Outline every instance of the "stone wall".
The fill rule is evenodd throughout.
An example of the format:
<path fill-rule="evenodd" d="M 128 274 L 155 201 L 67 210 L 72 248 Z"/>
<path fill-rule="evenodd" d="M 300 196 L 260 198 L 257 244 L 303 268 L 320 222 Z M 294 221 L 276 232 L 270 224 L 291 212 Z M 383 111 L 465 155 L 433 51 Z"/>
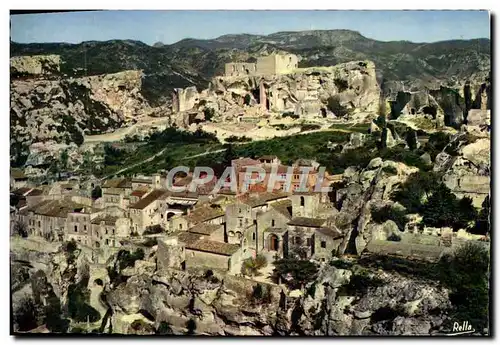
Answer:
<path fill-rule="evenodd" d="M 243 258 L 243 254 L 241 250 L 239 250 L 231 256 L 220 255 L 212 253 L 197 251 L 189 249 L 185 249 L 186 268 L 197 267 L 205 267 L 208 269 L 213 268 L 218 269 L 222 271 L 227 271 L 234 274 L 239 273 L 241 269 L 241 263 Z"/>
<path fill-rule="evenodd" d="M 251 75 L 255 75 L 257 71 L 257 67 L 255 63 L 228 63 L 226 64 L 225 65 L 225 76 L 238 76 Z"/>

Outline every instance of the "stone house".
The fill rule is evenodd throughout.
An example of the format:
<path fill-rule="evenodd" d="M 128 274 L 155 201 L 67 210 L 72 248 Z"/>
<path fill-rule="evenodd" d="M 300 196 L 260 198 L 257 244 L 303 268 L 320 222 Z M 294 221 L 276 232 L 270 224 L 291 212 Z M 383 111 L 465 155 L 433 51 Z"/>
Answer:
<path fill-rule="evenodd" d="M 258 161 L 262 164 L 277 165 L 281 165 L 281 162 L 279 158 L 275 155 L 265 155 L 260 157 L 259 156 Z"/>
<path fill-rule="evenodd" d="M 137 202 L 129 207 L 129 215 L 131 222 L 133 232 L 141 235 L 147 229 L 145 228 L 154 225 L 159 225 L 162 221 L 163 213 L 159 212 L 159 210 L 163 209 L 166 204 L 166 199 L 168 195 L 166 190 L 155 189 L 149 193 Z"/>
<path fill-rule="evenodd" d="M 100 248 L 104 246 L 111 247 L 121 247 L 121 240 L 129 239 L 131 234 L 131 223 L 130 219 L 106 214 L 102 214 L 95 218 L 91 222 L 91 241 L 90 245 L 95 248 Z"/>
<path fill-rule="evenodd" d="M 298 68 L 298 57 L 293 54 L 271 54 L 267 56 L 258 57 L 256 63 L 248 63 L 234 62 L 225 64 L 225 76 L 232 77 L 263 75 L 272 75 L 288 73 Z"/>
<path fill-rule="evenodd" d="M 262 251 L 277 254 L 282 257 L 287 250 L 288 239 L 287 232 L 287 225 L 291 218 L 291 206 L 292 204 L 290 200 L 284 200 L 272 204 L 267 211 L 263 211 L 257 212 L 256 221 L 256 240 L 252 242 L 257 253 L 262 252 Z"/>
<path fill-rule="evenodd" d="M 129 197 L 133 189 L 131 180 L 127 178 L 118 178 L 114 179 L 110 179 L 105 181 L 101 188 L 103 196 L 109 193 L 107 192 L 111 189 L 118 189 L 123 196 L 125 197 Z"/>
<path fill-rule="evenodd" d="M 216 269 L 234 274 L 241 272 L 241 263 L 246 257 L 241 246 L 212 240 L 200 234 L 185 231 L 172 234 L 171 238 L 177 240 L 167 246 L 164 241 L 159 241 L 158 252 L 158 264 L 161 267 L 163 259 L 168 258 L 162 251 L 169 250 L 170 252 L 169 263 L 166 264 L 177 269 L 198 268 Z M 171 259 L 172 249 L 177 249 L 176 252 L 180 257 L 175 260 Z M 174 267 L 178 264 L 181 267 Z"/>
<path fill-rule="evenodd" d="M 64 239 L 64 235 L 68 213 L 72 211 L 72 207 L 75 206 L 68 203 L 63 203 L 57 200 L 45 200 L 33 206 L 29 206 L 20 211 L 18 215 L 18 219 L 26 224 L 30 235 L 43 237 L 49 240 L 58 240 L 62 241 Z"/>
<path fill-rule="evenodd" d="M 225 213 L 221 206 L 207 203 L 196 207 L 192 209 L 188 209 L 186 215 L 179 215 L 171 217 L 168 223 L 169 224 L 168 229 L 171 231 L 185 231 L 199 224 L 208 224 L 219 225 L 224 224 L 225 218 Z"/>
<path fill-rule="evenodd" d="M 65 240 L 69 241 L 74 240 L 79 243 L 89 246 L 93 245 L 92 244 L 92 239 L 91 234 L 92 228 L 91 220 L 97 216 L 97 211 L 89 207 L 73 207 L 71 212 L 68 213 L 66 223 Z"/>
<path fill-rule="evenodd" d="M 301 257 L 304 259 L 318 260 L 323 262 L 331 257 L 332 253 L 337 251 L 343 239 L 343 234 L 334 226 L 325 219 L 301 217 L 295 217 L 288 224 L 288 237 L 289 235 L 288 252 L 284 255 L 292 255 Z"/>
<path fill-rule="evenodd" d="M 10 188 L 13 189 L 17 189 L 21 188 L 29 186 L 28 185 L 28 178 L 21 169 L 15 168 L 11 168 L 10 171 Z"/>

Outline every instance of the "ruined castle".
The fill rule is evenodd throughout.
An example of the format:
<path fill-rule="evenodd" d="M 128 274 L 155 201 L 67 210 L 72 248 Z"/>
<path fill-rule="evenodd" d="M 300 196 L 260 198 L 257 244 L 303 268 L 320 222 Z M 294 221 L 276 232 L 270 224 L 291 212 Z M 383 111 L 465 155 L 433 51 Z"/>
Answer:
<path fill-rule="evenodd" d="M 257 58 L 257 63 L 247 63 L 233 62 L 225 64 L 225 77 L 237 76 L 260 75 L 270 75 L 283 74 L 291 72 L 298 67 L 298 59 L 296 55 L 290 54 L 273 54 Z"/>

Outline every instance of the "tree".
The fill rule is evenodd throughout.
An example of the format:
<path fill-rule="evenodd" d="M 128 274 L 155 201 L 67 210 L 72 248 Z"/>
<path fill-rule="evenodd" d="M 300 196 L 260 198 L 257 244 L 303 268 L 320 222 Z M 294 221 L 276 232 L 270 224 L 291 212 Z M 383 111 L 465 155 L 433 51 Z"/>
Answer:
<path fill-rule="evenodd" d="M 174 334 L 170 324 L 165 321 L 162 321 L 159 326 L 156 332 L 156 334 L 166 335 L 170 335 Z"/>
<path fill-rule="evenodd" d="M 267 262 L 266 258 L 262 255 L 257 255 L 255 259 L 253 258 L 249 258 L 244 260 L 242 264 L 241 271 L 242 274 L 248 276 L 256 276 L 260 274 L 259 269 L 266 266 Z"/>
<path fill-rule="evenodd" d="M 20 302 L 17 308 L 14 312 L 13 318 L 14 323 L 16 324 L 19 331 L 28 331 L 37 327 L 38 326 L 37 321 L 37 312 L 35 304 L 31 297 L 24 297 Z"/>
<path fill-rule="evenodd" d="M 415 130 L 414 130 L 411 128 L 409 126 L 406 132 L 406 136 L 405 140 L 410 150 L 413 151 L 417 149 L 417 136 Z"/>
<path fill-rule="evenodd" d="M 225 150 L 222 161 L 226 168 L 227 167 L 231 166 L 232 160 L 234 160 L 236 157 L 233 146 L 232 144 L 227 144 L 224 146 Z"/>
<path fill-rule="evenodd" d="M 102 197 L 102 190 L 100 186 L 97 186 L 92 190 L 91 195 L 92 199 L 95 200 Z"/>
<path fill-rule="evenodd" d="M 13 233 L 25 238 L 28 237 L 28 229 L 26 223 L 20 220 L 16 220 L 14 223 L 13 228 Z"/>
<path fill-rule="evenodd" d="M 490 200 L 489 195 L 488 195 L 483 202 L 481 211 L 479 213 L 473 232 L 477 234 L 482 234 L 486 235 L 490 233 Z"/>
<path fill-rule="evenodd" d="M 288 258 L 278 260 L 274 263 L 275 267 L 273 274 L 273 278 L 277 281 L 281 280 L 283 282 L 290 288 L 296 289 L 297 288 L 302 288 L 305 283 L 312 281 L 315 279 L 318 272 L 318 268 L 317 265 L 310 261 L 306 260 L 300 260 Z"/>
<path fill-rule="evenodd" d="M 61 167 L 63 170 L 67 170 L 68 168 L 69 157 L 68 150 L 65 150 L 61 153 L 60 157 Z"/>

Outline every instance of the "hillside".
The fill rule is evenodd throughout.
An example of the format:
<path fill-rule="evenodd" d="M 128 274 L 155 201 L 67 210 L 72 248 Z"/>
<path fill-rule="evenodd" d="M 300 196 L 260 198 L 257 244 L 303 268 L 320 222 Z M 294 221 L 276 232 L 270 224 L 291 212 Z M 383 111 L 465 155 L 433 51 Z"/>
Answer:
<path fill-rule="evenodd" d="M 357 32 L 348 30 L 317 30 L 296 32 L 279 32 L 265 36 L 244 34 L 236 35 L 225 35 L 211 40 L 185 39 L 170 45 L 165 45 L 158 41 L 153 47 L 138 41 L 124 40 L 115 40 L 103 42 L 90 41 L 77 44 L 58 43 L 26 44 L 11 43 L 11 56 L 26 55 L 44 55 L 51 54 L 60 55 L 62 60 L 61 72 L 69 76 L 91 75 L 118 72 L 124 70 L 144 69 L 143 94 L 152 106 L 167 102 L 170 97 L 170 91 L 175 87 L 184 87 L 195 84 L 199 89 L 206 87 L 213 76 L 222 73 L 224 64 L 231 61 L 251 61 L 258 56 L 281 51 L 294 53 L 300 56 L 299 67 L 330 65 L 356 60 L 370 60 L 374 62 L 378 71 L 379 79 L 387 93 L 400 92 L 401 84 L 394 81 L 406 81 L 405 85 L 419 89 L 426 87 L 434 89 L 445 83 L 459 83 L 475 74 L 488 75 L 490 68 L 491 43 L 489 39 L 457 40 L 429 43 L 414 43 L 406 41 L 383 42 L 367 38 Z"/>

